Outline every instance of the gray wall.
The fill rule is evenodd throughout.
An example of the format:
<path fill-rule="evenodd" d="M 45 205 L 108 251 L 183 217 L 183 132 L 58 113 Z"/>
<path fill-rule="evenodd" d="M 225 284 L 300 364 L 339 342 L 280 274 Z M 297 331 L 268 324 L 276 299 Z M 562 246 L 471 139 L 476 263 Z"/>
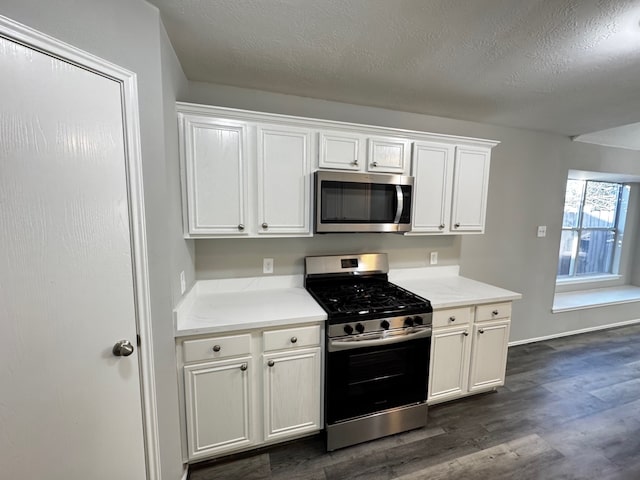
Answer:
<path fill-rule="evenodd" d="M 318 236 L 311 239 L 267 240 L 197 240 L 196 245 L 196 277 L 203 278 L 236 275 L 259 275 L 263 256 L 275 257 L 276 273 L 302 273 L 302 257 L 309 254 L 373 250 L 390 252 L 391 267 L 424 266 L 428 250 L 440 250 L 446 264 L 460 263 L 462 275 L 523 293 L 523 299 L 514 303 L 511 341 L 518 341 L 640 318 L 637 307 L 631 304 L 556 314 L 551 313 L 555 284 L 566 178 L 569 169 L 634 174 L 640 174 L 640 153 L 626 150 L 573 142 L 568 138 L 552 134 L 387 110 L 196 82 L 191 81 L 188 96 L 179 99 L 184 101 L 270 112 L 493 139 L 502 142 L 493 150 L 491 168 L 486 229 L 486 234 L 438 238 L 431 237 L 407 238 L 384 234 L 376 237 L 370 235 Z M 548 225 L 547 237 L 536 238 L 537 225 Z M 640 275 L 637 260 L 632 260 L 633 278 L 638 282 Z"/>
<path fill-rule="evenodd" d="M 38 30 L 137 73 L 141 132 L 141 140 L 148 248 L 156 382 L 159 394 L 158 405 L 162 479 L 173 480 L 181 478 L 182 468 L 178 425 L 176 372 L 172 322 L 172 282 L 175 270 L 185 268 L 176 264 L 186 255 L 180 251 L 173 255 L 180 233 L 175 231 L 175 217 L 170 228 L 168 216 L 173 218 L 175 205 L 180 200 L 175 198 L 175 169 L 176 155 L 175 138 L 163 140 L 163 136 L 175 130 L 175 116 L 170 113 L 180 75 L 179 69 L 163 33 L 157 9 L 141 0 L 83 0 L 58 0 L 46 2 L 38 0 L 3 0 L 0 6 L 0 14 Z M 171 163 L 167 177 L 167 160 Z M 163 79 L 169 83 L 163 89 Z M 169 122 L 165 131 L 165 120 Z"/>

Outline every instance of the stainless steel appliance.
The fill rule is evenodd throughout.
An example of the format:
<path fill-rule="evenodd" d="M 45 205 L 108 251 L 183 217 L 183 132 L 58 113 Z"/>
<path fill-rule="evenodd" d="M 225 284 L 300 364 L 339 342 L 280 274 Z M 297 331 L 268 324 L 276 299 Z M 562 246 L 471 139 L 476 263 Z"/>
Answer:
<path fill-rule="evenodd" d="M 410 230 L 413 177 L 398 175 L 355 173 L 349 172 L 317 171 L 315 175 L 315 231 L 319 233 L 371 232 L 405 232 Z"/>
<path fill-rule="evenodd" d="M 325 416 L 328 451 L 423 426 L 427 423 L 427 393 L 432 323 L 432 308 L 429 301 L 393 284 L 388 281 L 388 260 L 386 254 L 360 254 L 352 255 L 305 257 L 305 287 L 327 312 L 325 371 Z"/>

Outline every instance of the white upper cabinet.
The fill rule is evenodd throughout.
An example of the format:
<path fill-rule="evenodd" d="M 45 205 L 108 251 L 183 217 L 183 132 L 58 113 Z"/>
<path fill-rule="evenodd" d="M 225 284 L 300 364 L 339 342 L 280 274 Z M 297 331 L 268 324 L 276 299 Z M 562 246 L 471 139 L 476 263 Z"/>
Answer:
<path fill-rule="evenodd" d="M 343 134 L 335 132 L 321 132 L 318 134 L 319 142 L 319 167 L 323 169 L 332 169 L 358 171 L 363 167 L 362 158 L 362 152 L 363 138 L 358 135 Z"/>
<path fill-rule="evenodd" d="M 310 234 L 311 168 L 312 131 L 307 129 L 266 125 L 257 125 L 257 169 L 258 203 L 257 231 L 260 235 L 281 234 Z"/>
<path fill-rule="evenodd" d="M 412 218 L 412 229 L 408 234 L 445 234 L 484 233 L 491 149 L 486 147 L 420 142 L 415 142 L 412 163 L 412 173 L 414 177 L 414 188 Z"/>
<path fill-rule="evenodd" d="M 363 134 L 344 132 L 322 131 L 318 135 L 319 151 L 318 167 L 324 169 L 345 170 L 378 173 L 408 174 L 410 169 L 411 147 L 412 141 L 404 138 L 368 136 Z"/>
<path fill-rule="evenodd" d="M 385 137 L 373 137 L 368 139 L 367 148 L 367 170 L 371 172 L 381 172 L 403 174 L 407 171 L 410 164 L 411 152 L 411 141 L 399 138 Z"/>
<path fill-rule="evenodd" d="M 455 165 L 452 210 L 453 231 L 460 232 L 484 232 L 486 206 L 489 176 L 490 150 L 470 147 L 457 147 Z"/>
<path fill-rule="evenodd" d="M 454 165 L 454 153 L 455 147 L 450 145 L 416 142 L 414 145 L 412 165 L 412 174 L 415 180 L 413 193 L 412 232 L 419 233 L 448 233 L 450 228 L 451 194 Z"/>
<path fill-rule="evenodd" d="M 247 213 L 247 123 L 196 116 L 181 116 L 182 149 L 181 154 L 181 163 L 183 176 L 189 188 L 183 189 L 183 195 L 185 226 L 185 233 L 196 235 L 244 235 Z"/>

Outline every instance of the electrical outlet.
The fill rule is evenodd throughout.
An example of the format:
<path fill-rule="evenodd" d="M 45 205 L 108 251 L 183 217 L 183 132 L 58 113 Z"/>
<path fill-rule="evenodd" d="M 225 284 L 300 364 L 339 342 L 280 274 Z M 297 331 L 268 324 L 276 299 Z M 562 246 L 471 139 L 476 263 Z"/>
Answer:
<path fill-rule="evenodd" d="M 537 237 L 545 237 L 546 235 L 546 226 L 538 226 L 537 229 Z"/>
<path fill-rule="evenodd" d="M 273 274 L 274 270 L 274 259 L 272 258 L 263 258 L 263 274 Z"/>
<path fill-rule="evenodd" d="M 180 286 L 181 294 L 184 294 L 186 290 L 186 284 L 185 275 L 184 271 L 181 271 L 180 274 Z"/>
<path fill-rule="evenodd" d="M 430 253 L 430 264 L 432 265 L 436 265 L 438 262 L 438 252 L 436 251 Z"/>

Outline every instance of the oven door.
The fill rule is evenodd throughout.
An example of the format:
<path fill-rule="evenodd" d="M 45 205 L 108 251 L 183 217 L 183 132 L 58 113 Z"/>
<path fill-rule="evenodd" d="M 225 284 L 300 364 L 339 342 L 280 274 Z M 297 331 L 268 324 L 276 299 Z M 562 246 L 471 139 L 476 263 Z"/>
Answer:
<path fill-rule="evenodd" d="M 377 341 L 380 345 L 375 345 L 376 340 L 360 342 L 354 341 L 348 346 L 341 346 L 341 342 L 334 341 L 337 346 L 332 347 L 330 338 L 328 344 L 326 378 L 326 419 L 328 425 L 402 406 L 426 402 L 427 396 L 431 335 L 431 329 L 426 329 L 421 335 L 405 336 L 411 338 L 403 339 L 396 338 Z M 359 348 L 358 343 L 367 345 Z"/>
<path fill-rule="evenodd" d="M 316 175 L 316 232 L 322 233 L 339 232 L 401 232 L 410 230 L 412 184 L 413 178 L 397 175 L 326 172 L 318 171 Z"/>

